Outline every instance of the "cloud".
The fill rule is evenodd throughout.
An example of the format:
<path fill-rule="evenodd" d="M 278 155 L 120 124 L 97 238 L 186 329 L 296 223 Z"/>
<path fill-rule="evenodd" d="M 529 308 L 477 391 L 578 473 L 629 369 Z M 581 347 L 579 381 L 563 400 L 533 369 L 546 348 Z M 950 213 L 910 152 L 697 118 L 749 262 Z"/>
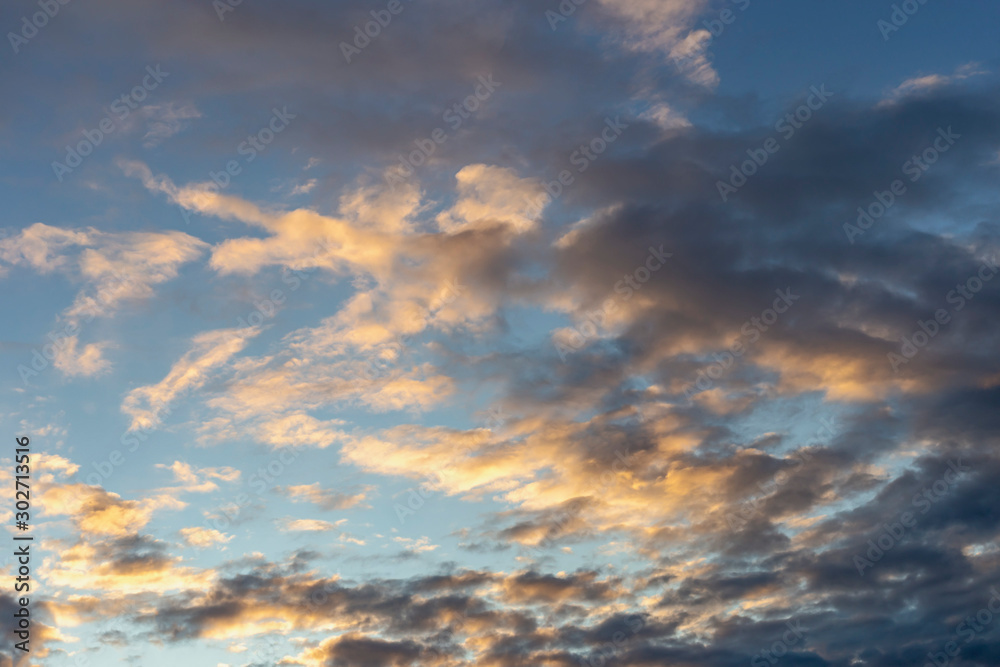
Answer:
<path fill-rule="evenodd" d="M 64 479 L 74 474 L 80 469 L 79 465 L 64 457 L 56 454 L 42 453 L 36 453 L 34 457 L 35 466 L 40 475 L 39 481 L 43 483 L 53 483 L 57 478 Z M 39 431 L 35 431 L 36 435 Z"/>
<path fill-rule="evenodd" d="M 515 234 L 523 233 L 534 227 L 535 221 L 523 215 L 529 203 L 538 199 L 544 192 L 540 185 L 532 180 L 519 178 L 513 170 L 478 164 L 464 167 L 456 175 L 458 186 L 458 200 L 450 209 L 439 214 L 436 219 L 439 227 L 445 233 L 454 234 L 473 229 L 502 225 Z"/>
<path fill-rule="evenodd" d="M 208 244 L 181 232 L 102 232 L 92 228 L 68 231 L 36 222 L 11 238 L 0 240 L 0 261 L 15 266 L 26 265 L 41 273 L 60 272 L 83 284 L 83 288 L 62 316 L 70 323 L 78 324 L 85 316 L 89 320 L 98 315 L 111 315 L 127 301 L 148 298 L 153 294 L 152 287 L 176 277 L 180 266 L 197 258 Z"/>
<path fill-rule="evenodd" d="M 92 228 L 68 230 L 36 222 L 14 236 L 0 240 L 0 279 L 5 265 L 30 267 L 42 274 L 60 273 L 81 286 L 72 304 L 63 310 L 52 334 L 55 348 L 54 366 L 68 377 L 94 377 L 109 370 L 112 363 L 103 355 L 113 344 L 106 342 L 80 344 L 78 331 L 97 317 L 112 317 L 126 305 L 151 298 L 154 294 L 154 287 L 177 277 L 180 267 L 200 256 L 207 244 L 182 232 L 102 232 Z"/>
<path fill-rule="evenodd" d="M 181 535 L 187 545 L 199 548 L 207 548 L 227 543 L 233 539 L 233 535 L 227 535 L 217 530 L 200 527 L 187 527 L 180 530 Z"/>
<path fill-rule="evenodd" d="M 306 194 L 312 191 L 318 183 L 318 179 L 309 179 L 305 182 L 294 186 L 289 194 L 293 196 L 302 194 Z"/>
<path fill-rule="evenodd" d="M 336 529 L 336 524 L 324 520 L 308 519 L 288 519 L 280 522 L 280 529 L 284 532 L 326 532 Z"/>
<path fill-rule="evenodd" d="M 879 104 L 880 107 L 894 105 L 907 97 L 918 97 L 929 94 L 936 89 L 954 84 L 976 76 L 983 76 L 991 73 L 983 69 L 979 63 L 968 63 L 958 67 L 952 74 L 933 74 L 920 76 L 907 79 L 890 92 Z"/>
<path fill-rule="evenodd" d="M 168 556 L 165 544 L 141 535 L 132 535 L 109 540 L 87 540 L 62 548 L 57 558 L 46 557 L 38 571 L 52 585 L 68 590 L 100 591 L 109 605 L 126 596 L 153 593 L 161 595 L 168 591 L 196 590 L 209 584 L 217 577 L 212 570 L 198 570 L 180 565 L 180 558 Z M 117 613 L 128 613 L 125 607 Z"/>
<path fill-rule="evenodd" d="M 430 537 L 425 537 L 416 538 L 394 537 L 392 540 L 402 545 L 407 552 L 419 553 L 430 552 L 438 549 L 440 545 L 430 544 Z"/>
<path fill-rule="evenodd" d="M 218 480 L 226 482 L 235 482 L 240 478 L 241 472 L 234 468 L 227 466 L 219 468 L 208 467 L 199 469 L 185 462 L 175 461 L 172 465 L 156 464 L 157 468 L 172 470 L 177 486 L 170 490 L 180 493 L 204 493 L 218 490 L 218 486 L 213 480 Z"/>
<path fill-rule="evenodd" d="M 371 488 L 369 487 L 358 493 L 353 494 L 339 492 L 324 488 L 318 483 L 305 485 L 283 486 L 276 487 L 276 492 L 290 499 L 294 502 L 309 502 L 326 511 L 350 509 L 357 507 L 371 507 L 367 505 L 363 505 Z"/>
<path fill-rule="evenodd" d="M 206 332 L 196 335 L 192 340 L 192 346 L 172 367 L 169 373 L 158 384 L 135 388 L 125 396 L 120 409 L 132 418 L 130 429 L 149 428 L 157 425 L 164 410 L 168 408 L 170 403 L 183 393 L 200 387 L 209 379 L 209 372 L 225 364 L 245 347 L 248 341 L 260 333 L 260 328 L 249 327 L 240 329 L 224 329 Z"/>
<path fill-rule="evenodd" d="M 681 57 L 691 62 L 691 52 L 696 49 L 703 49 L 702 44 L 711 39 L 711 35 L 705 30 L 691 30 L 695 19 L 711 5 L 704 0 L 600 0 L 600 4 L 612 14 L 623 20 L 625 29 L 621 41 L 626 47 L 637 51 L 659 53 L 676 58 Z M 685 71 L 692 80 L 702 85 L 713 86 L 718 83 L 718 77 L 702 56 L 698 55 Z"/>
<path fill-rule="evenodd" d="M 809 637 L 783 658 L 788 665 L 918 665 L 953 636 L 957 620 L 981 608 L 996 568 L 997 441 L 996 283 L 986 286 L 897 374 L 886 361 L 997 248 L 992 161 L 998 144 L 997 90 L 969 85 L 975 70 L 907 80 L 890 106 L 846 95 L 823 109 L 727 202 L 718 199 L 717 182 L 731 176 L 731 165 L 773 135 L 770 102 L 704 96 L 716 83 L 708 34 L 695 26 L 707 3 L 606 0 L 589 5 L 554 34 L 531 3 L 447 4 L 399 24 L 353 68 L 327 67 L 339 54 L 329 26 L 352 26 L 369 11 L 333 3 L 314 7 L 306 22 L 286 7 L 244 6 L 218 27 L 192 8 L 118 3 L 102 22 L 151 11 L 164 22 L 150 47 L 185 62 L 221 62 L 207 81 L 193 68 L 192 91 L 223 81 L 234 110 L 275 80 L 321 110 L 297 143 L 337 156 L 329 177 L 350 183 L 312 208 L 286 208 L 200 183 L 178 184 L 142 164 L 124 163 L 126 171 L 168 202 L 224 221 L 212 233 L 210 285 L 269 275 L 269 269 L 317 269 L 301 307 L 261 353 L 246 354 L 251 334 L 217 329 L 195 337 L 161 382 L 131 390 L 122 406 L 134 426 L 156 424 L 188 392 L 204 391 L 193 422 L 176 426 L 208 439 L 233 439 L 241 466 L 246 447 L 312 447 L 311 461 L 385 477 L 386 493 L 329 488 L 303 476 L 276 489 L 288 499 L 338 511 L 381 496 L 389 514 L 396 489 L 420 479 L 460 521 L 454 535 L 390 533 L 366 549 L 332 521 L 291 516 L 278 521 L 304 547 L 282 564 L 256 553 L 209 568 L 202 565 L 229 534 L 154 520 L 158 510 L 180 508 L 179 487 L 210 493 L 237 472 L 164 459 L 177 484 L 142 501 L 79 485 L 40 490 L 44 528 L 80 533 L 55 545 L 40 575 L 59 592 L 59 613 L 84 619 L 106 612 L 137 621 L 137 644 L 224 640 L 254 649 L 277 637 L 284 653 L 266 664 L 450 665 L 746 665 L 799 621 Z M 151 290 L 188 249 L 196 257 L 210 247 L 182 236 L 146 238 L 32 226 L 0 250 L 3 266 L 76 276 L 88 291 L 115 277 L 106 265 L 138 267 L 164 253 L 167 263 L 143 282 Z M 470 69 L 497 65 L 507 77 L 494 114 L 466 124 L 411 183 L 384 188 L 385 164 L 437 123 L 443 106 L 467 93 Z M 635 126 L 540 217 L 525 215 L 524 199 L 538 196 L 594 120 L 621 106 Z M 938 126 L 953 126 L 964 138 L 853 245 L 842 234 L 874 191 L 882 192 Z M 958 457 L 970 468 L 862 578 L 851 560 L 935 485 Z M 398 567 L 383 578 L 359 567 L 397 566 L 406 553 L 379 559 L 375 546 L 413 551 L 435 572 L 410 576 Z M 206 547 L 187 563 L 151 534 L 178 532 L 189 545 Z M 764 317 L 780 288 L 802 295 L 776 322 Z M 115 309 L 151 293 L 108 283 L 105 290 Z M 483 429 L 473 423 L 485 403 L 502 407 L 509 420 Z M 996 643 L 979 636 L 967 656 L 996 664 Z M 674 253 L 668 268 L 642 274 L 651 248 Z M 670 56 L 682 58 L 692 87 L 661 67 Z M 449 561 L 468 558 L 484 563 L 480 571 L 455 570 Z M 553 341 L 585 343 L 563 360 Z M 50 486 L 73 472 L 62 462 L 52 465 Z M 567 93 L 586 71 L 586 91 Z M 831 416 L 837 428 L 820 432 L 820 419 Z M 432 25 L 436 39 L 413 50 Z M 81 337 L 71 359 L 88 350 Z"/>
<path fill-rule="evenodd" d="M 107 345 L 98 343 L 85 345 L 78 353 L 77 349 L 78 341 L 78 336 L 69 336 L 62 339 L 56 349 L 54 364 L 63 374 L 70 377 L 79 376 L 90 377 L 98 375 L 110 369 L 110 362 L 103 357 L 103 352 Z"/>
<path fill-rule="evenodd" d="M 81 484 L 50 484 L 42 486 L 46 497 L 38 502 L 45 515 L 67 515 L 81 531 L 98 535 L 125 536 L 133 533 L 145 526 L 150 521 L 153 511 L 158 507 L 164 506 L 164 499 L 156 498 L 145 501 L 125 501 L 117 494 L 107 492 L 100 488 Z"/>
<path fill-rule="evenodd" d="M 146 118 L 147 130 L 143 138 L 143 145 L 146 149 L 155 147 L 165 140 L 186 128 L 189 120 L 195 118 L 199 118 L 203 115 L 190 103 L 171 102 L 161 105 L 148 105 L 140 109 Z"/>
<path fill-rule="evenodd" d="M 407 640 L 399 641 L 388 641 L 357 634 L 350 634 L 336 638 L 332 638 L 323 642 L 318 648 L 305 651 L 300 657 L 305 665 L 320 667 L 327 664 L 366 665 L 373 667 L 407 667 L 418 664 L 438 665 L 440 661 L 426 658 L 427 650 L 415 642 Z"/>

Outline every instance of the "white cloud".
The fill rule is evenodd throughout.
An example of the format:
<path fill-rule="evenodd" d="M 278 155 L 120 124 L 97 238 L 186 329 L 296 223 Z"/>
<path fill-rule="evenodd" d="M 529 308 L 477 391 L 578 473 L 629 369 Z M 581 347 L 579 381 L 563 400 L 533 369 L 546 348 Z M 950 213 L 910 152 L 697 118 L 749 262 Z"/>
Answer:
<path fill-rule="evenodd" d="M 224 544 L 232 540 L 234 536 L 224 534 L 217 530 L 200 527 L 190 527 L 179 530 L 181 535 L 187 545 L 200 548 L 206 548 L 211 546 Z"/>
<path fill-rule="evenodd" d="M 55 349 L 54 366 L 67 376 L 82 376 L 86 377 L 95 376 L 107 371 L 110 367 L 110 362 L 104 358 L 103 353 L 108 344 L 104 343 L 86 344 L 78 353 L 78 336 L 69 336 L 61 339 L 54 345 Z"/>
<path fill-rule="evenodd" d="M 148 428 L 157 425 L 161 414 L 173 400 L 186 391 L 200 387 L 207 381 L 209 374 L 227 362 L 245 347 L 248 341 L 260 333 L 261 329 L 256 327 L 245 327 L 210 331 L 199 334 L 192 339 L 192 347 L 173 366 L 165 378 L 157 384 L 137 388 L 128 393 L 121 406 L 122 411 L 132 418 L 130 429 Z"/>

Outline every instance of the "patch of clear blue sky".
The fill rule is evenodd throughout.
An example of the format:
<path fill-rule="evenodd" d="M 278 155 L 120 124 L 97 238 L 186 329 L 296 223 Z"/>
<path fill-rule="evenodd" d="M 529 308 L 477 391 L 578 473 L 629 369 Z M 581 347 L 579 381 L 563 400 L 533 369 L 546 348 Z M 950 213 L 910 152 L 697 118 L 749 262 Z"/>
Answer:
<path fill-rule="evenodd" d="M 721 80 L 717 92 L 723 95 L 751 95 L 767 100 L 783 101 L 812 85 L 826 82 L 833 90 L 848 91 L 854 96 L 876 96 L 918 74 L 946 73 L 968 62 L 980 62 L 988 69 L 996 69 L 1000 55 L 995 33 L 985 30 L 970 30 L 971 25 L 996 24 L 1000 17 L 1000 3 L 972 0 L 953 2 L 930 0 L 886 41 L 876 23 L 881 19 L 889 20 L 894 2 L 886 0 L 844 0 L 821 2 L 802 2 L 798 0 L 753 0 L 745 12 L 730 4 L 737 17 L 711 45 L 712 60 Z"/>

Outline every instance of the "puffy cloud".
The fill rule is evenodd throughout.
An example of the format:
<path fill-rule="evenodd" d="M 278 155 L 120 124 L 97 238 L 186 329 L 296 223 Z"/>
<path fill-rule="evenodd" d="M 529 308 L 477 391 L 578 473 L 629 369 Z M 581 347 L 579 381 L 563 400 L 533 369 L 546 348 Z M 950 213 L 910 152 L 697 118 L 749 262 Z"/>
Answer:
<path fill-rule="evenodd" d="M 458 199 L 452 207 L 438 215 L 436 219 L 441 230 L 452 235 L 472 229 L 501 225 L 506 226 L 515 234 L 524 233 L 534 227 L 535 221 L 525 216 L 525 212 L 529 207 L 526 203 L 536 201 L 544 192 L 540 184 L 530 179 L 520 179 L 513 170 L 480 164 L 465 166 L 456 175 L 458 186 Z"/>
<path fill-rule="evenodd" d="M 225 544 L 233 539 L 233 535 L 227 535 L 217 530 L 200 527 L 188 527 L 180 529 L 180 534 L 187 545 L 199 548 L 208 548 L 217 545 Z"/>
<path fill-rule="evenodd" d="M 324 520 L 308 519 L 290 519 L 279 522 L 282 532 L 325 532 L 335 530 L 336 524 Z"/>
<path fill-rule="evenodd" d="M 57 558 L 44 558 L 39 574 L 54 586 L 69 590 L 101 591 L 111 600 L 132 594 L 159 593 L 196 589 L 207 585 L 217 577 L 212 570 L 198 570 L 180 565 L 180 559 L 169 555 L 164 544 L 143 535 L 131 535 L 107 541 L 81 541 L 61 549 Z"/>
<path fill-rule="evenodd" d="M 44 484 L 40 490 L 39 504 L 46 515 L 67 515 L 80 530 L 98 535 L 125 536 L 135 532 L 143 527 L 150 521 L 152 513 L 157 507 L 163 506 L 164 499 L 156 498 L 143 501 L 125 501 L 117 494 L 108 492 L 101 488 L 82 484 L 57 484 Z"/>
<path fill-rule="evenodd" d="M 203 493 L 218 490 L 218 485 L 212 480 L 219 480 L 225 482 L 233 482 L 239 479 L 241 475 L 240 471 L 229 466 L 218 468 L 207 467 L 199 469 L 185 462 L 177 461 L 170 465 L 156 463 L 156 467 L 171 470 L 178 485 L 170 490 L 180 493 Z"/>
<path fill-rule="evenodd" d="M 111 363 L 102 355 L 107 344 L 94 343 L 85 345 L 81 350 L 77 352 L 78 336 L 70 336 L 62 339 L 56 347 L 54 366 L 68 376 L 94 376 L 108 370 Z"/>
<path fill-rule="evenodd" d="M 13 265 L 25 264 L 44 274 L 59 270 L 66 270 L 71 265 L 70 260 L 64 253 L 68 250 L 78 246 L 89 245 L 97 231 L 93 230 L 68 230 L 39 223 L 35 223 L 14 236 L 0 240 L 0 257 L 6 264 Z"/>

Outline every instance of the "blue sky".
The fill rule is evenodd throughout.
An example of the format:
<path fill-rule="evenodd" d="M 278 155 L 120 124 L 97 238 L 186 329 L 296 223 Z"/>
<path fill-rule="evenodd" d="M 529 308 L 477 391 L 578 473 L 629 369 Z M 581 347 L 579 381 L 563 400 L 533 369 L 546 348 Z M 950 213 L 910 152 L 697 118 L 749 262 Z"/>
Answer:
<path fill-rule="evenodd" d="M 692 0 L 342 2 L 69 2 L 25 30 L 43 5 L 15 0 L 2 13 L 8 43 L 0 65 L 5 102 L 0 108 L 0 275 L 3 311 L 0 431 L 33 442 L 33 648 L 13 665 L 403 666 L 735 665 L 922 666 L 954 639 L 964 618 L 988 607 L 997 569 L 997 281 L 996 184 L 1000 169 L 997 7 L 989 2 L 903 2 L 912 13 L 890 32 L 894 3 Z M 1000 660 L 995 624 L 982 621 L 946 655 L 950 665 L 991 665 Z M 927 163 L 903 194 L 887 195 L 914 155 Z M 344 49 L 374 14 L 383 21 L 346 61 Z M 859 232 L 857 211 L 881 200 L 886 212 Z M 923 513 L 918 495 L 941 480 L 945 489 Z M 891 525 L 906 510 L 919 515 L 898 537 Z M 799 113 L 794 134 L 782 137 L 780 121 Z M 885 528 L 892 546 L 870 553 Z M 811 628 L 792 642 L 787 623 Z M 5 617 L 17 602 L 0 591 Z"/>

